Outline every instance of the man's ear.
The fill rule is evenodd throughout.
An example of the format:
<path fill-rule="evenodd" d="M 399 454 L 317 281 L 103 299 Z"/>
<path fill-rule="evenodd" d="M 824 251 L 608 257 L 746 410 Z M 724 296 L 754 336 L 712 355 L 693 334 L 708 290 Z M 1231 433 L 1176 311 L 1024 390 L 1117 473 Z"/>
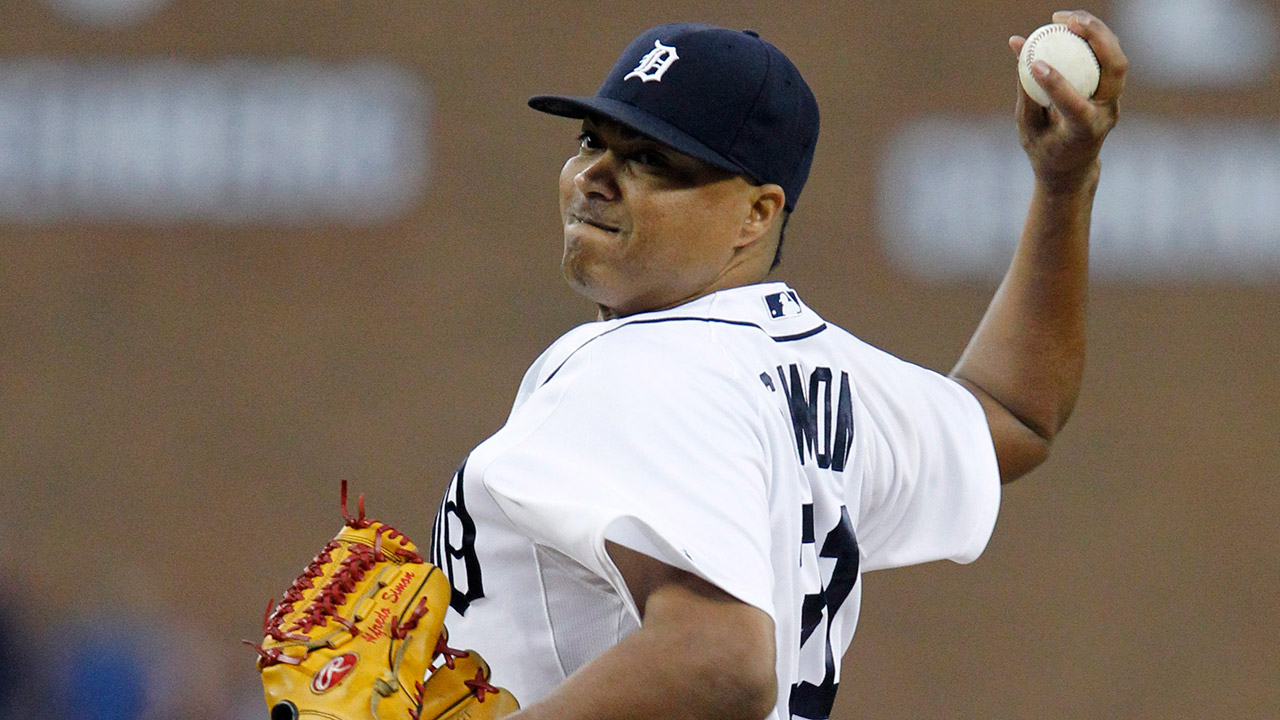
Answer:
<path fill-rule="evenodd" d="M 752 187 L 751 201 L 743 223 L 737 248 L 743 248 L 768 235 L 771 228 L 781 220 L 785 204 L 785 191 L 777 184 L 764 184 Z"/>

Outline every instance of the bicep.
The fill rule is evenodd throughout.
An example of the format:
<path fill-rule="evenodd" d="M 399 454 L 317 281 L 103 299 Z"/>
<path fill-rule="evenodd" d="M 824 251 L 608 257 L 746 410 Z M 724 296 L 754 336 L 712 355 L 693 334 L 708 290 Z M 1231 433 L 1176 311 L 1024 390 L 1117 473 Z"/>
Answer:
<path fill-rule="evenodd" d="M 621 574 L 643 619 L 640 633 L 680 653 L 695 676 L 691 679 L 703 685 L 704 690 L 746 701 L 752 715 L 761 709 L 767 715 L 776 699 L 776 650 L 774 622 L 765 611 L 741 601 L 700 577 L 613 542 L 606 542 L 606 550 Z"/>

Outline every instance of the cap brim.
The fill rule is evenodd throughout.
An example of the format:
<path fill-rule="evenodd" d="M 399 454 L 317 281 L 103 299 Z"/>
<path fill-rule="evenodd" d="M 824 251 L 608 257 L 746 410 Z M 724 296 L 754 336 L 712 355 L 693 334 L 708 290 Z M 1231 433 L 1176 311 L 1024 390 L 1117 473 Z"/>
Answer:
<path fill-rule="evenodd" d="M 628 103 L 607 98 L 540 95 L 529 99 L 528 103 L 531 108 L 546 113 L 569 118 L 584 118 L 588 116 L 600 116 L 626 127 L 644 136 L 658 141 L 682 153 L 724 170 L 749 177 L 756 182 L 760 182 L 737 163 L 712 149 L 676 127 Z"/>

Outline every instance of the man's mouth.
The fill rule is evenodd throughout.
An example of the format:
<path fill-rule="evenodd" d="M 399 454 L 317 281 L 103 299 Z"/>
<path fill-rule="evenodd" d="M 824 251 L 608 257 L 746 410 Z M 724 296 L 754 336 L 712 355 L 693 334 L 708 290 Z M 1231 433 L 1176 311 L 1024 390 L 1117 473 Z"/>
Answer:
<path fill-rule="evenodd" d="M 593 219 L 576 214 L 570 214 L 570 223 L 573 224 L 579 223 L 586 224 L 611 233 L 616 233 L 619 229 L 618 227 L 609 225 Z"/>

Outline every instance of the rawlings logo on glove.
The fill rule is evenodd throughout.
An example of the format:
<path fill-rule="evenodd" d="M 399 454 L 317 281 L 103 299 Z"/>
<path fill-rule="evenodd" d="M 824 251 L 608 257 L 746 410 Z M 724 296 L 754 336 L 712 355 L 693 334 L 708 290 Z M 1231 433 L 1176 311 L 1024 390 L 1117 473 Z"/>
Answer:
<path fill-rule="evenodd" d="M 267 607 L 262 644 L 249 643 L 259 652 L 258 663 L 271 720 L 299 720 L 307 717 L 347 720 L 487 720 L 514 712 L 520 707 L 510 692 L 489 684 L 489 667 L 476 653 L 449 648 L 443 622 L 452 589 L 439 569 L 425 562 L 410 540 L 390 526 L 364 516 L 364 496 L 360 496 L 357 517 L 347 512 L 347 485 L 344 479 L 341 489 L 342 531 L 328 543 L 280 598 Z"/>
<path fill-rule="evenodd" d="M 359 657 L 352 653 L 347 653 L 334 658 L 324 665 L 316 674 L 311 683 L 311 690 L 318 694 L 324 693 L 337 684 L 353 669 Z"/>

